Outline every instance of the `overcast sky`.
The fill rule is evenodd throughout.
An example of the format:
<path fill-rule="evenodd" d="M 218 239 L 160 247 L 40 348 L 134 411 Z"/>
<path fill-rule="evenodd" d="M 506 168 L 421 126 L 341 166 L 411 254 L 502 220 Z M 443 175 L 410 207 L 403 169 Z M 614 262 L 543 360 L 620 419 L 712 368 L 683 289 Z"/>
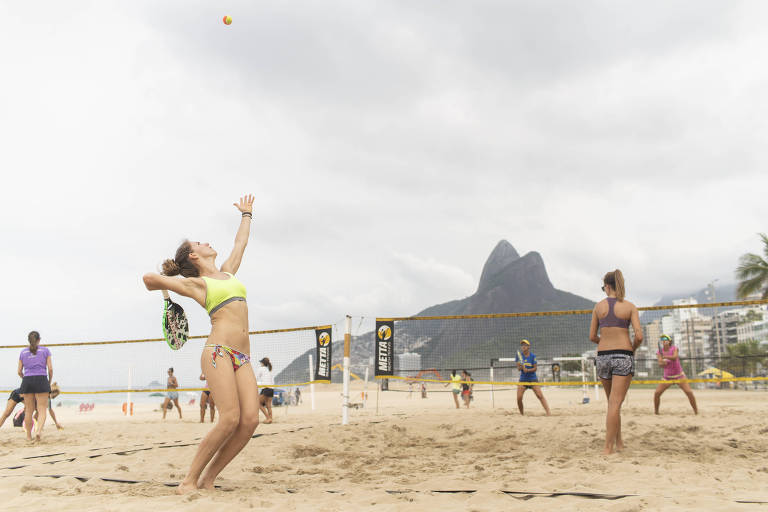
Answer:
<path fill-rule="evenodd" d="M 0 55 L 4 67 L 0 90 L 0 202 L 3 344 L 25 342 L 27 331 L 38 329 L 46 342 L 158 336 L 161 298 L 144 290 L 140 277 L 172 254 L 183 237 L 209 242 L 226 258 L 240 218 L 232 203 L 245 192 L 256 196 L 252 235 L 238 276 L 247 287 L 252 330 L 339 322 L 346 314 L 370 316 L 411 315 L 427 306 L 473 294 L 486 257 L 500 239 L 508 239 L 520 253 L 540 251 L 555 287 L 598 300 L 601 274 L 618 266 L 626 273 L 629 298 L 648 306 L 665 293 L 698 289 L 715 278 L 730 282 L 740 254 L 761 251 L 757 232 L 768 230 L 768 177 L 764 147 L 768 130 L 767 5 L 763 2 L 413 1 L 112 1 L 0 2 Z M 209 332 L 205 311 L 184 300 L 196 335 Z M 225 13 L 234 18 L 231 27 L 221 23 Z"/>

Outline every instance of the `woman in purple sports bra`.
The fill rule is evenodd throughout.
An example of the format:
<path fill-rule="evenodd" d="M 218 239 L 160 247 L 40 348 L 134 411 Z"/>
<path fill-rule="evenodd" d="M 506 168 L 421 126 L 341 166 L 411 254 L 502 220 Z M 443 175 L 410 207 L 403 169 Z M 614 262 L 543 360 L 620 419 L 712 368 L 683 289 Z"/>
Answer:
<path fill-rule="evenodd" d="M 654 395 L 654 410 L 655 414 L 659 415 L 660 399 L 662 394 L 672 385 L 676 384 L 681 388 L 688 398 L 689 402 L 693 409 L 695 415 L 698 413 L 696 400 L 690 385 L 684 380 L 679 380 L 687 378 L 682 368 L 680 361 L 677 347 L 673 345 L 672 339 L 667 334 L 661 334 L 660 339 L 663 348 L 657 352 L 657 359 L 660 365 L 663 369 L 663 379 L 671 382 L 659 384 L 656 389 Z"/>
<path fill-rule="evenodd" d="M 625 289 L 623 276 L 620 270 L 605 273 L 602 290 L 608 295 L 605 299 L 597 303 L 593 311 L 590 329 L 590 340 L 598 345 L 596 361 L 597 373 L 604 387 L 608 401 L 606 421 L 606 438 L 604 454 L 611 454 L 624 448 L 621 432 L 621 423 L 620 410 L 635 371 L 634 352 L 643 342 L 643 333 L 636 306 L 625 299 Z M 634 339 L 630 341 L 629 330 L 630 323 L 634 332 Z"/>

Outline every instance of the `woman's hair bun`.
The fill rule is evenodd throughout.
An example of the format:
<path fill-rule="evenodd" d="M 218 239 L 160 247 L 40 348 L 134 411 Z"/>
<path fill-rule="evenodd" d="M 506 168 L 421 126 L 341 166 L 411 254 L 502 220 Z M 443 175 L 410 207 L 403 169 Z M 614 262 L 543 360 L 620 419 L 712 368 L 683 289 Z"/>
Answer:
<path fill-rule="evenodd" d="M 166 276 L 172 276 L 179 275 L 181 271 L 181 267 L 172 259 L 166 259 L 162 264 L 162 274 Z"/>

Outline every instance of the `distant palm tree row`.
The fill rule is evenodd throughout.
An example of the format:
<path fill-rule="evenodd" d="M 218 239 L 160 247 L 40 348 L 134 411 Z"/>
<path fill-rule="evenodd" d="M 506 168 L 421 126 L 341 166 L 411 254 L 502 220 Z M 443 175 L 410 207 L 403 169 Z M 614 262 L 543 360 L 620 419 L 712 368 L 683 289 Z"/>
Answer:
<path fill-rule="evenodd" d="M 755 293 L 761 292 L 763 300 L 768 298 L 768 236 L 764 233 L 760 233 L 759 235 L 763 243 L 763 257 L 757 254 L 749 253 L 742 255 L 739 260 L 739 264 L 736 270 L 736 276 L 739 281 L 736 295 L 740 298 L 744 298 Z"/>

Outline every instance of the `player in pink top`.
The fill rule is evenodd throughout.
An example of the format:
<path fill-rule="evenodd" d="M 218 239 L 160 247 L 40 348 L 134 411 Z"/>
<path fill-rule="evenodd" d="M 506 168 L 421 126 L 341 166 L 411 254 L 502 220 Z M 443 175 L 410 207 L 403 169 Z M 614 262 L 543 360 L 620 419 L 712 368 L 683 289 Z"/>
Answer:
<path fill-rule="evenodd" d="M 662 334 L 659 340 L 663 343 L 663 347 L 657 353 L 657 359 L 660 365 L 663 369 L 663 379 L 668 380 L 673 382 L 659 384 L 654 393 L 654 406 L 655 414 L 659 414 L 660 399 L 665 390 L 674 384 L 677 384 L 687 396 L 695 414 L 698 414 L 696 400 L 690 385 L 684 380 L 677 379 L 687 379 L 680 362 L 677 347 L 673 346 L 673 342 L 669 336 Z"/>

